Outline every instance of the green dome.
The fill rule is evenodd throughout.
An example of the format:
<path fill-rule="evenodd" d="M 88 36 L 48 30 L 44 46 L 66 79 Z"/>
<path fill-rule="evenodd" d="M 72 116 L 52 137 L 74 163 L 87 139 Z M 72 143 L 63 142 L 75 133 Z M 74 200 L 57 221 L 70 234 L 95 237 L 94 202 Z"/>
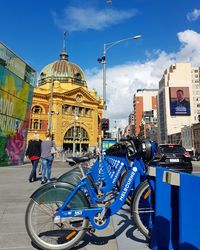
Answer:
<path fill-rule="evenodd" d="M 86 82 L 83 71 L 82 70 L 79 66 L 73 63 L 68 61 L 68 57 L 67 53 L 63 51 L 60 55 L 60 60 L 56 61 L 53 62 L 45 66 L 42 70 L 40 74 L 39 82 L 42 84 L 44 79 L 47 78 L 52 78 L 53 76 L 53 79 L 58 80 L 62 82 L 68 81 L 70 77 L 74 83 L 86 85 Z"/>

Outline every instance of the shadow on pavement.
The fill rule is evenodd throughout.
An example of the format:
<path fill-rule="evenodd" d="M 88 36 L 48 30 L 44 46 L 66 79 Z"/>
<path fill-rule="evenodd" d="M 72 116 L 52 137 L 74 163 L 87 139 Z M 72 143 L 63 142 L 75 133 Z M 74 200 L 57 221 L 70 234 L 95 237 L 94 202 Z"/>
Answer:
<path fill-rule="evenodd" d="M 87 233 L 79 245 L 72 248 L 70 249 L 76 250 L 81 249 L 87 246 L 88 244 L 93 245 L 107 245 L 109 241 L 115 239 L 120 235 L 126 231 L 126 235 L 128 239 L 129 237 L 131 240 L 143 243 L 148 243 L 148 240 L 141 239 L 135 236 L 134 233 L 134 232 L 137 228 L 134 224 L 133 226 L 133 222 L 131 219 L 130 220 L 128 215 L 123 214 L 119 213 L 121 214 L 116 214 L 122 218 L 122 219 L 118 224 L 119 227 L 120 225 L 120 228 L 116 230 L 117 231 L 113 234 L 108 236 L 98 236 L 94 234 Z M 32 242 L 32 246 L 37 249 L 39 250 L 43 250 L 39 248 Z M 131 226 L 128 230 L 126 229 Z"/>
<path fill-rule="evenodd" d="M 40 248 L 32 241 L 31 241 L 31 245 L 36 249 L 40 250 L 44 250 Z"/>
<path fill-rule="evenodd" d="M 118 227 L 120 224 L 120 228 L 117 229 L 114 234 L 113 234 L 109 236 L 98 236 L 90 234 L 86 234 L 86 235 L 84 238 L 84 242 L 82 242 L 77 246 L 74 248 L 73 248 L 74 250 L 77 249 L 77 250 L 82 248 L 88 245 L 88 244 L 97 245 L 105 245 L 111 240 L 115 239 L 126 231 L 126 235 L 128 239 L 129 237 L 131 240 L 143 243 L 148 243 L 148 240 L 146 240 L 139 238 L 135 235 L 134 236 L 134 232 L 137 228 L 134 224 L 134 223 L 129 217 L 129 216 L 121 213 L 116 214 L 122 218 L 122 220 L 118 223 Z M 128 230 L 126 229 L 131 226 Z"/>
<path fill-rule="evenodd" d="M 138 237 L 134 233 L 135 230 L 138 230 L 137 227 L 132 219 L 130 219 L 130 215 L 128 215 L 121 213 L 116 214 L 122 218 L 122 219 L 118 224 L 118 225 L 122 224 L 122 225 L 115 233 L 116 237 L 117 237 L 125 231 L 126 231 L 126 237 L 132 240 L 143 243 L 148 243 L 148 239 L 145 240 Z M 127 229 L 129 226 L 130 228 L 127 231 Z"/>

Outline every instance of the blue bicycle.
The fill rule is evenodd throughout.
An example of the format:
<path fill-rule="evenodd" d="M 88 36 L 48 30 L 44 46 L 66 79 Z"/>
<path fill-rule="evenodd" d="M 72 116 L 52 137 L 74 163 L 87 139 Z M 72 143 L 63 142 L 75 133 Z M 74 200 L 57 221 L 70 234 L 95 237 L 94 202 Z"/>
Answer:
<path fill-rule="evenodd" d="M 81 167 L 83 168 L 76 167 L 60 176 L 57 181 L 67 182 L 76 186 L 82 177 L 82 169 L 83 169 L 93 189 L 93 196 L 96 197 L 96 201 L 101 202 L 105 201 L 109 192 L 112 193 L 112 198 L 115 194 L 115 191 L 118 191 L 123 184 L 126 178 L 128 171 L 133 165 L 134 158 L 132 156 L 135 151 L 135 144 L 137 140 L 136 138 L 134 143 L 131 139 L 128 142 L 126 138 L 126 145 L 122 144 L 122 142 L 114 145 L 106 151 L 106 155 L 104 156 L 102 161 L 97 160 L 92 166 L 89 163 L 89 169 L 86 167 Z M 134 182 L 134 187 L 133 185 L 132 190 L 127 198 L 127 203 L 129 206 L 132 198 L 133 189 L 134 191 L 140 183 L 146 178 L 146 165 L 142 164 L 143 170 Z M 82 157 L 71 157 L 66 160 L 71 165 L 75 165 L 87 162 L 94 158 L 92 155 L 87 155 Z"/>
<path fill-rule="evenodd" d="M 127 154 L 127 148 L 123 145 L 118 145 L 109 151 L 112 151 L 112 155 L 108 155 L 104 156 L 102 160 L 96 160 L 94 164 L 90 168 L 84 167 L 77 167 L 60 176 L 57 181 L 67 182 L 76 186 L 81 179 L 83 175 L 82 170 L 84 171 L 84 175 L 86 175 L 90 184 L 92 190 L 94 199 L 98 202 L 102 202 L 106 199 L 109 192 L 110 192 L 114 195 L 118 184 L 118 189 L 121 183 L 121 177 L 124 177 L 124 173 L 127 173 L 133 164 L 133 162 L 128 161 Z M 66 160 L 72 164 L 77 164 L 84 163 L 88 161 L 94 157 L 88 156 L 84 156 L 82 157 L 71 157 Z M 146 168 L 141 171 L 141 175 L 145 175 Z M 128 147 L 132 147 L 132 143 L 130 142 Z"/>
<path fill-rule="evenodd" d="M 134 160 L 133 165 L 129 170 L 126 178 L 117 196 L 113 200 L 99 206 L 91 190 L 91 187 L 87 177 L 82 170 L 83 177 L 76 187 L 69 183 L 59 182 L 50 183 L 41 187 L 32 194 L 31 198 L 26 211 L 25 222 L 27 231 L 30 237 L 36 245 L 43 249 L 52 250 L 56 249 L 60 250 L 69 249 L 78 244 L 79 242 L 84 236 L 86 232 L 94 232 L 95 229 L 102 230 L 108 226 L 110 221 L 110 217 L 118 212 L 123 206 L 130 191 L 133 186 L 137 176 L 143 172 L 144 164 L 142 158 L 146 160 L 153 157 L 153 144 L 151 143 L 151 148 L 147 151 L 144 144 L 142 143 L 136 146 L 134 151 L 132 151 L 132 156 Z"/>

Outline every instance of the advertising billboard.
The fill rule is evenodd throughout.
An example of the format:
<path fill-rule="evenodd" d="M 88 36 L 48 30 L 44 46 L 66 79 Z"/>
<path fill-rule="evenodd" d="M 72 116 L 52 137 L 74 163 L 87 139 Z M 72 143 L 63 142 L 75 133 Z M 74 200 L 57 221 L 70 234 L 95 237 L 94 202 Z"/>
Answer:
<path fill-rule="evenodd" d="M 33 84 L 35 80 L 36 73 L 33 69 L 0 42 L 0 166 L 15 165 L 23 164 L 23 160 L 26 147 L 26 141 L 28 129 L 30 111 L 32 103 L 33 88 Z"/>
<path fill-rule="evenodd" d="M 171 116 L 187 116 L 191 115 L 190 104 L 190 98 L 189 91 L 189 87 L 170 87 L 169 90 L 170 111 Z"/>
<path fill-rule="evenodd" d="M 26 139 L 28 130 L 29 118 L 30 110 L 32 102 L 33 86 L 28 83 L 24 81 L 8 70 L 0 65 L 0 166 L 13 165 L 17 165 L 22 163 L 24 155 L 26 143 Z"/>

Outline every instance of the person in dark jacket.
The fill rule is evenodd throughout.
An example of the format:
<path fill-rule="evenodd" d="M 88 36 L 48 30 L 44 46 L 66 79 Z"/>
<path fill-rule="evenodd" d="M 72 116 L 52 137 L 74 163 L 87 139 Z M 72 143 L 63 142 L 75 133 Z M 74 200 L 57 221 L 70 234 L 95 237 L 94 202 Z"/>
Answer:
<path fill-rule="evenodd" d="M 31 161 L 32 165 L 32 169 L 29 178 L 29 182 L 36 181 L 36 170 L 40 159 L 41 153 L 41 140 L 39 140 L 39 134 L 34 134 L 33 139 L 29 141 L 28 146 L 26 152 L 26 156 L 28 156 Z"/>

